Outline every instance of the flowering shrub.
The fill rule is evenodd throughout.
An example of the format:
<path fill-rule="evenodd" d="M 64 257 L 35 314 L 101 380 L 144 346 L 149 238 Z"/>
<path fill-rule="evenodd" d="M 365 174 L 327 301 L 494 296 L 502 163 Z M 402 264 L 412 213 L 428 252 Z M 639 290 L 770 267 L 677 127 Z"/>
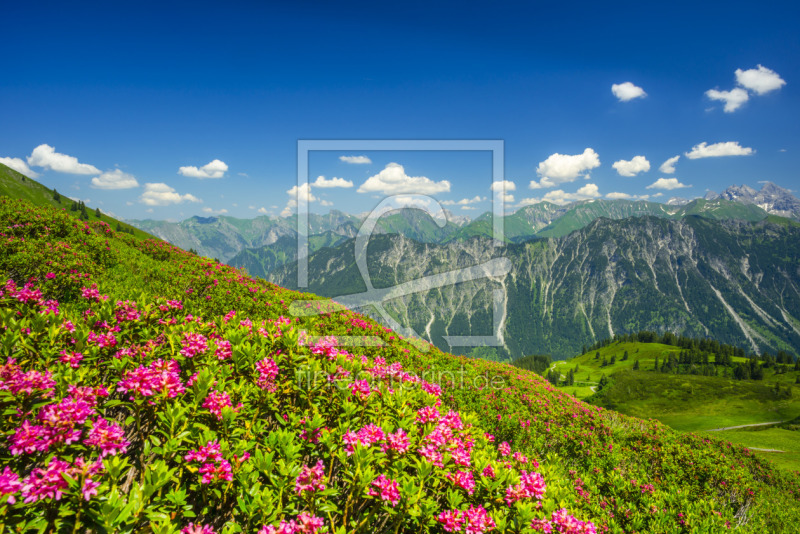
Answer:
<path fill-rule="evenodd" d="M 0 400 L 3 404 L 0 449 L 0 522 L 15 531 L 292 532 L 715 532 L 735 527 L 756 532 L 776 532 L 799 521 L 797 479 L 780 476 L 743 449 L 724 443 L 675 433 L 658 423 L 618 417 L 613 425 L 605 412 L 561 393 L 533 374 L 503 365 L 445 355 L 434 349 L 424 353 L 373 321 L 335 307 L 320 316 L 294 318 L 288 310 L 292 300 L 307 298 L 158 241 L 140 241 L 99 224 L 89 225 L 52 210 L 34 208 L 22 201 L 0 200 Z M 363 334 L 381 341 L 364 347 L 340 347 L 335 336 Z"/>

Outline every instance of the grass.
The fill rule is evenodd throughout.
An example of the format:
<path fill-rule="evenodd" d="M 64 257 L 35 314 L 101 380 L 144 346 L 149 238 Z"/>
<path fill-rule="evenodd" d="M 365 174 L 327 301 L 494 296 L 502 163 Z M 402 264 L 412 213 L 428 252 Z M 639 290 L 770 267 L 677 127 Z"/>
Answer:
<path fill-rule="evenodd" d="M 719 432 L 706 432 L 702 434 L 714 438 L 726 440 L 736 444 L 763 449 L 773 449 L 786 451 L 782 453 L 758 451 L 752 451 L 757 455 L 768 460 L 781 469 L 793 471 L 800 471 L 800 434 L 796 431 L 792 431 L 781 428 L 770 427 L 765 429 L 744 429 Z"/>

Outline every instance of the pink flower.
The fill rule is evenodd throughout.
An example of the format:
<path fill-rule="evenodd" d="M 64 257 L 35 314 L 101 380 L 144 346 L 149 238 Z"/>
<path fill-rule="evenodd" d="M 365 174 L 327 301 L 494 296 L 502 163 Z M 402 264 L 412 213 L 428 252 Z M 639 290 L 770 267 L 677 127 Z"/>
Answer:
<path fill-rule="evenodd" d="M 455 486 L 463 488 L 471 496 L 474 492 L 476 485 L 471 471 L 458 471 L 454 474 L 448 474 L 447 477 Z"/>
<path fill-rule="evenodd" d="M 202 407 L 207 409 L 220 420 L 223 418 L 222 411 L 224 407 L 232 407 L 231 401 L 227 392 L 219 392 L 213 389 L 208 395 L 204 401 Z"/>
<path fill-rule="evenodd" d="M 6 466 L 0 476 L 0 495 L 4 498 L 8 496 L 6 500 L 7 504 L 15 504 L 16 502 L 14 495 L 22 489 L 22 484 L 20 481 L 19 476 L 15 473 L 7 466 Z"/>
<path fill-rule="evenodd" d="M 51 373 L 48 371 L 42 373 L 32 370 L 24 373 L 17 364 L 15 359 L 10 358 L 5 365 L 0 366 L 0 390 L 7 390 L 15 395 L 22 393 L 26 395 L 30 395 L 37 391 L 45 391 L 53 389 L 57 383 L 51 377 Z"/>
<path fill-rule="evenodd" d="M 206 445 L 201 447 L 197 450 L 190 451 L 185 457 L 185 461 L 196 461 L 205 462 L 209 460 L 218 461 L 223 459 L 220 444 L 216 441 L 209 441 Z"/>
<path fill-rule="evenodd" d="M 191 358 L 206 351 L 208 347 L 207 338 L 201 334 L 189 332 L 183 335 L 182 347 L 180 354 L 188 358 Z"/>
<path fill-rule="evenodd" d="M 496 475 L 492 465 L 490 464 L 483 469 L 482 474 L 484 476 L 490 478 L 495 478 Z"/>
<path fill-rule="evenodd" d="M 381 475 L 370 484 L 374 486 L 367 491 L 368 495 L 375 496 L 380 496 L 381 500 L 391 502 L 393 506 L 396 506 L 400 499 L 400 495 L 398 483 L 394 480 L 388 479 L 385 475 Z"/>
<path fill-rule="evenodd" d="M 302 512 L 297 518 L 297 521 L 293 520 L 288 521 L 282 520 L 278 527 L 264 525 L 258 532 L 258 534 L 317 534 L 318 530 L 324 526 L 324 519 L 312 515 L 306 512 Z"/>
<path fill-rule="evenodd" d="M 105 418 L 100 418 L 94 422 L 93 426 L 84 442 L 86 445 L 98 447 L 101 451 L 100 458 L 110 455 L 114 455 L 126 452 L 129 442 L 123 438 L 125 433 L 123 429 L 114 423 L 109 423 Z"/>
<path fill-rule="evenodd" d="M 460 532 L 464 521 L 463 512 L 456 510 L 442 511 L 436 518 L 438 522 L 442 523 L 443 527 L 446 532 Z"/>
<path fill-rule="evenodd" d="M 181 534 L 216 534 L 212 527 L 209 525 L 189 523 L 189 525 L 181 530 Z"/>
<path fill-rule="evenodd" d="M 371 394 L 372 390 L 367 380 L 358 380 L 348 385 L 353 395 L 358 397 L 362 400 L 366 400 L 369 396 Z"/>
<path fill-rule="evenodd" d="M 224 360 L 228 359 L 232 357 L 232 347 L 230 341 L 224 340 L 219 340 L 216 344 L 215 356 L 220 360 Z"/>
<path fill-rule="evenodd" d="M 272 392 L 277 391 L 277 386 L 275 383 L 275 379 L 279 373 L 279 369 L 274 360 L 265 357 L 264 359 L 256 363 L 256 369 L 259 374 L 257 381 L 257 385 L 262 389 Z"/>
<path fill-rule="evenodd" d="M 67 350 L 63 350 L 59 353 L 61 354 L 60 361 L 63 363 L 67 364 L 72 368 L 76 369 L 80 367 L 80 362 L 83 358 L 82 353 L 76 352 L 68 352 Z"/>
<path fill-rule="evenodd" d="M 464 518 L 467 524 L 465 530 L 466 534 L 481 534 L 489 531 L 495 528 L 496 524 L 483 507 L 479 505 L 475 506 L 471 506 L 468 510 L 464 512 Z"/>
<path fill-rule="evenodd" d="M 410 444 L 409 439 L 402 427 L 392 434 L 391 433 L 386 436 L 387 443 L 382 446 L 382 450 L 385 452 L 389 450 L 397 452 L 404 455 L 408 450 Z"/>
<path fill-rule="evenodd" d="M 233 480 L 231 464 L 226 459 L 219 459 L 216 464 L 214 463 L 206 463 L 198 471 L 202 476 L 201 483 L 206 484 L 210 484 L 211 482 L 224 480 L 225 481 L 229 481 Z"/>
<path fill-rule="evenodd" d="M 88 343 L 96 345 L 101 348 L 112 348 L 117 345 L 117 341 L 113 333 L 99 334 L 92 331 L 88 333 L 87 341 Z"/>
<path fill-rule="evenodd" d="M 498 447 L 498 450 L 502 456 L 508 456 L 511 452 L 510 446 L 507 442 L 503 441 Z"/>
<path fill-rule="evenodd" d="M 160 359 L 146 367 L 142 366 L 125 374 L 123 380 L 119 381 L 117 385 L 118 391 L 123 392 L 127 391 L 147 397 L 162 393 L 171 399 L 185 392 L 185 388 L 180 379 L 180 368 L 177 362 L 173 360 L 166 362 Z"/>
<path fill-rule="evenodd" d="M 52 272 L 50 272 L 45 275 L 46 279 L 52 279 L 56 277 L 56 274 Z"/>
<path fill-rule="evenodd" d="M 64 492 L 68 488 L 68 484 L 63 475 L 69 473 L 69 466 L 68 462 L 61 460 L 56 457 L 52 457 L 46 469 L 38 468 L 33 470 L 29 477 L 24 480 L 21 490 L 25 503 L 35 502 L 42 499 L 60 500 Z"/>
<path fill-rule="evenodd" d="M 427 406 L 417 411 L 417 422 L 424 424 L 431 422 L 438 422 L 441 416 L 438 410 L 433 406 Z"/>
<path fill-rule="evenodd" d="M 323 491 L 326 487 L 324 483 L 324 463 L 320 459 L 314 467 L 309 467 L 308 465 L 304 465 L 296 479 L 295 491 L 299 496 L 304 491 Z"/>

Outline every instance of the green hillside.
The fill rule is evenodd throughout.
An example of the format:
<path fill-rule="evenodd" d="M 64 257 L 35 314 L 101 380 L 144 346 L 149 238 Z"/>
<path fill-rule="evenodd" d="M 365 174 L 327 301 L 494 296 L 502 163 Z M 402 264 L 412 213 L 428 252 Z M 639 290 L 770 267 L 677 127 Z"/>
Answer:
<path fill-rule="evenodd" d="M 702 432 L 714 429 L 790 421 L 800 416 L 800 371 L 793 364 L 784 366 L 767 364 L 760 379 L 736 380 L 730 368 L 717 368 L 716 375 L 704 376 L 699 369 L 693 374 L 660 371 L 661 366 L 672 358 L 678 361 L 684 349 L 674 345 L 636 342 L 615 342 L 569 360 L 555 362 L 550 369 L 560 375 L 559 389 L 574 394 L 590 403 L 636 417 L 656 419 L 680 431 Z M 778 453 L 755 451 L 785 468 L 800 471 L 800 447 L 781 443 L 781 447 L 764 445 L 782 439 L 800 443 L 800 435 L 795 431 L 771 428 L 766 426 L 706 433 L 750 447 L 786 451 Z M 741 356 L 731 356 L 732 365 L 747 365 L 751 360 Z M 574 378 L 573 386 L 563 384 L 571 370 Z M 712 366 L 716 360 L 715 354 L 710 350 L 707 355 Z"/>
<path fill-rule="evenodd" d="M 401 338 L 367 318 L 333 307 L 308 316 L 310 295 L 292 292 L 156 240 L 138 240 L 98 222 L 86 224 L 58 211 L 0 197 L 0 227 L 6 228 L 0 253 L 0 273 L 6 281 L 0 295 L 2 369 L 0 399 L 6 406 L 0 427 L 12 448 L 0 447 L 4 470 L 0 512 L 4 526 L 14 531 L 173 532 L 188 528 L 214 528 L 216 532 L 272 532 L 295 523 L 313 524 L 316 532 L 441 532 L 459 518 L 475 531 L 534 532 L 580 528 L 584 532 L 719 532 L 734 524 L 739 532 L 792 532 L 800 519 L 800 479 L 776 471 L 743 448 L 716 440 L 678 433 L 656 422 L 627 417 L 584 403 L 554 388 L 536 374 L 501 364 L 458 357 Z M 323 336 L 359 336 L 357 346 Z"/>
<path fill-rule="evenodd" d="M 48 188 L 36 181 L 0 163 L 0 196 L 25 200 L 36 206 L 49 207 L 65 210 L 72 216 L 79 217 L 82 213 L 78 210 L 71 210 L 75 202 L 56 190 Z M 128 224 L 102 213 L 98 216 L 95 209 L 87 207 L 86 212 L 86 220 L 92 222 L 99 221 L 107 223 L 116 229 L 117 227 L 139 238 L 152 238 L 153 236 Z"/>

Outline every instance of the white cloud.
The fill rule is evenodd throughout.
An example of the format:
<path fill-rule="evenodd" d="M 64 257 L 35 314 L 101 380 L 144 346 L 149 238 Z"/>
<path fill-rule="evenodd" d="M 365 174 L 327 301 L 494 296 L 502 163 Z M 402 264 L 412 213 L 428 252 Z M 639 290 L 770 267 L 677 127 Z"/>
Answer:
<path fill-rule="evenodd" d="M 661 192 L 657 193 L 651 196 L 654 198 L 660 197 L 664 195 L 662 194 L 664 193 Z"/>
<path fill-rule="evenodd" d="M 647 189 L 652 189 L 673 190 L 682 188 L 686 188 L 693 187 L 690 185 L 681 184 L 677 178 L 665 178 L 661 177 L 655 182 L 648 186 L 647 185 Z"/>
<path fill-rule="evenodd" d="M 630 82 L 625 82 L 621 84 L 613 84 L 611 89 L 614 96 L 618 98 L 619 101 L 626 102 L 638 98 L 642 98 L 648 95 L 646 93 L 642 88 L 637 86 Z"/>
<path fill-rule="evenodd" d="M 333 206 L 333 202 L 327 200 L 321 199 L 319 203 L 323 206 L 329 207 L 327 206 Z"/>
<path fill-rule="evenodd" d="M 287 217 L 291 214 L 292 210 L 297 207 L 299 201 L 303 201 L 307 203 L 314 202 L 318 200 L 311 191 L 311 184 L 306 183 L 299 186 L 295 185 L 289 190 L 287 190 L 287 193 L 290 197 L 285 207 L 281 213 L 282 216 Z"/>
<path fill-rule="evenodd" d="M 372 163 L 371 159 L 366 156 L 340 156 L 339 159 L 345 163 L 354 164 L 370 164 Z"/>
<path fill-rule="evenodd" d="M 750 155 L 754 153 L 753 149 L 749 147 L 741 147 L 738 142 L 730 141 L 728 142 L 722 142 L 709 145 L 705 142 L 699 144 L 694 146 L 691 151 L 685 154 L 688 159 L 697 159 L 711 157 L 734 156 L 739 156 Z"/>
<path fill-rule="evenodd" d="M 571 202 L 581 200 L 586 200 L 601 197 L 597 184 L 590 183 L 580 187 L 576 193 L 567 193 L 561 189 L 550 191 L 540 200 L 562 205 Z"/>
<path fill-rule="evenodd" d="M 675 166 L 680 158 L 680 154 L 675 156 L 668 159 L 659 167 L 659 171 L 666 174 L 671 174 L 675 172 Z"/>
<path fill-rule="evenodd" d="M 103 172 L 100 176 L 92 178 L 91 185 L 94 188 L 111 190 L 128 189 L 138 187 L 139 183 L 133 175 L 124 172 L 119 169 L 114 169 L 116 170 Z"/>
<path fill-rule="evenodd" d="M 350 188 L 354 185 L 352 181 L 346 180 L 342 178 L 333 177 L 332 179 L 327 179 L 321 175 L 311 184 L 315 187 L 324 188 Z"/>
<path fill-rule="evenodd" d="M 68 155 L 55 152 L 54 147 L 46 144 L 41 144 L 35 148 L 27 159 L 28 164 L 31 166 L 41 167 L 58 172 L 70 174 L 89 175 L 99 174 L 102 172 L 92 165 L 80 163 L 77 158 Z"/>
<path fill-rule="evenodd" d="M 450 206 L 453 205 L 459 205 L 463 206 L 480 202 L 486 200 L 486 197 L 481 197 L 477 195 L 470 199 L 465 198 L 458 201 L 448 200 L 442 201 L 441 204 Z"/>
<path fill-rule="evenodd" d="M 388 195 L 407 193 L 428 195 L 450 191 L 450 182 L 446 180 L 435 182 L 424 176 L 413 177 L 406 175 L 402 165 L 395 163 L 389 163 L 383 170 L 367 179 L 358 189 L 359 193 L 381 192 Z"/>
<path fill-rule="evenodd" d="M 705 93 L 708 98 L 712 100 L 725 101 L 724 112 L 729 113 L 733 112 L 742 106 L 750 98 L 746 90 L 739 88 L 735 88 L 729 91 L 722 91 L 714 89 L 710 89 Z"/>
<path fill-rule="evenodd" d="M 140 202 L 150 206 L 164 206 L 172 204 L 177 204 L 185 202 L 192 202 L 199 203 L 203 201 L 189 193 L 182 195 L 177 193 L 175 189 L 164 183 L 144 183 L 145 192 L 140 197 Z"/>
<path fill-rule="evenodd" d="M 249 178 L 249 176 L 248 174 L 243 172 L 240 172 L 236 174 L 238 175 L 247 178 Z"/>
<path fill-rule="evenodd" d="M 786 83 L 776 72 L 759 64 L 756 69 L 749 69 L 744 71 L 740 69 L 735 70 L 736 79 L 738 84 L 760 95 L 779 89 Z"/>
<path fill-rule="evenodd" d="M 580 176 L 584 176 L 588 179 L 588 174 L 590 170 L 600 166 L 600 162 L 598 154 L 591 148 L 586 148 L 582 154 L 572 155 L 565 155 L 557 153 L 552 154 L 545 161 L 538 163 L 537 172 L 542 178 L 539 182 L 531 181 L 529 187 L 533 189 L 554 187 L 562 183 L 572 182 Z"/>
<path fill-rule="evenodd" d="M 209 207 L 204 207 L 202 210 L 204 213 L 215 214 L 219 215 L 228 213 L 228 209 L 224 209 L 214 210 L 213 208 Z"/>
<path fill-rule="evenodd" d="M 263 207 L 258 208 L 257 212 L 266 215 L 270 215 L 270 212 L 266 208 L 262 206 Z"/>
<path fill-rule="evenodd" d="M 5 157 L 0 157 L 0 163 L 1 163 L 18 172 L 28 177 L 33 178 L 38 178 L 39 174 L 30 169 L 27 163 L 23 160 L 19 158 Z"/>
<path fill-rule="evenodd" d="M 516 185 L 513 181 L 505 180 L 500 181 L 496 181 L 491 184 L 490 189 L 494 192 L 498 192 L 502 201 L 507 203 L 514 202 L 514 196 L 507 191 L 516 191 Z"/>
<path fill-rule="evenodd" d="M 617 161 L 611 165 L 617 171 L 620 176 L 631 177 L 636 175 L 641 172 L 646 172 L 650 170 L 650 162 L 643 156 L 637 156 L 639 155 L 633 157 L 631 161 L 621 160 Z"/>
<path fill-rule="evenodd" d="M 180 167 L 178 173 L 184 176 L 201 179 L 218 179 L 223 177 L 229 166 L 219 159 L 214 159 L 214 160 L 199 168 L 194 166 L 184 166 Z"/>
<path fill-rule="evenodd" d="M 478 209 L 472 206 L 461 206 L 461 209 L 464 210 L 475 210 Z"/>
<path fill-rule="evenodd" d="M 626 193 L 620 192 L 613 192 L 605 195 L 605 198 L 612 200 L 620 199 L 641 200 L 646 200 L 650 198 L 650 195 L 631 195 Z"/>

